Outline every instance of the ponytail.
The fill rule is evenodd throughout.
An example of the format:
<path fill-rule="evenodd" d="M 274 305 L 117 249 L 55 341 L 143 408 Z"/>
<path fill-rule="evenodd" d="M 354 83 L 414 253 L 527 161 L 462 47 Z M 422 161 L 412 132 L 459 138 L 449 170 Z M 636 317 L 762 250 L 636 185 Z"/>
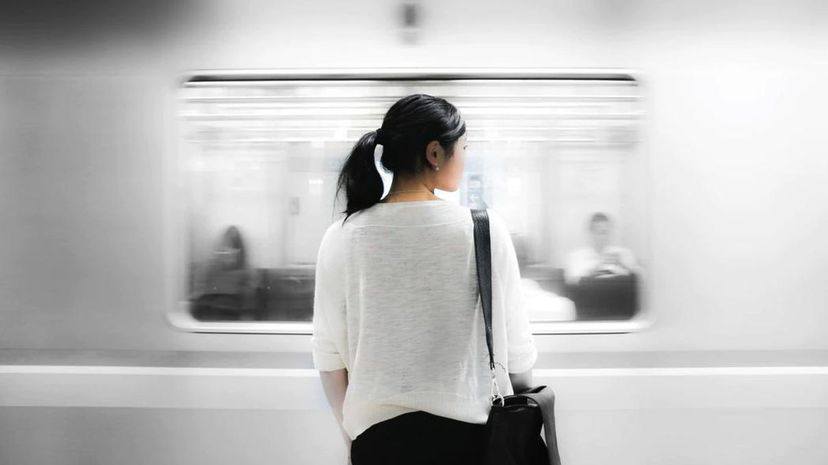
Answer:
<path fill-rule="evenodd" d="M 426 167 L 424 152 L 430 141 L 438 141 L 447 152 L 447 158 L 453 157 L 453 145 L 466 131 L 465 123 L 459 112 L 452 104 L 441 98 L 423 94 L 413 94 L 400 99 L 388 110 L 379 129 L 364 134 L 355 145 L 343 166 L 337 184 L 336 197 L 344 186 L 347 199 L 346 215 L 343 223 L 355 212 L 371 207 L 380 201 L 384 190 L 382 178 L 378 172 L 374 156 L 377 144 L 384 146 L 381 161 L 382 167 L 395 175 L 420 175 Z"/>
<path fill-rule="evenodd" d="M 346 216 L 343 222 L 347 220 L 349 216 L 356 212 L 370 207 L 379 202 L 384 190 L 382 178 L 376 168 L 374 154 L 377 144 L 377 131 L 372 131 L 363 135 L 355 145 L 343 166 L 337 182 L 337 195 L 344 186 L 347 200 Z"/>

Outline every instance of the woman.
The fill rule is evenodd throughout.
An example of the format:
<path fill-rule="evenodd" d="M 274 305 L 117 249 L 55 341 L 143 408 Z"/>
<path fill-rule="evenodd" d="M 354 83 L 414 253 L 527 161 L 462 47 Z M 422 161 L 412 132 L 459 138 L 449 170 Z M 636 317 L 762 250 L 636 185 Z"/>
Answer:
<path fill-rule="evenodd" d="M 490 407 L 491 380 L 478 287 L 474 249 L 473 223 L 469 209 L 440 199 L 433 190 L 457 191 L 462 173 L 466 146 L 465 123 L 455 107 L 443 99 L 420 94 L 402 98 L 389 109 L 380 128 L 362 136 L 346 161 L 339 178 L 337 193 L 344 187 L 348 201 L 344 221 L 332 224 L 323 235 L 317 258 L 312 341 L 314 365 L 320 371 L 323 387 L 343 434 L 352 464 L 436 464 L 475 463 L 483 447 L 483 432 Z M 493 331 L 498 383 L 504 395 L 528 388 L 537 354 L 520 291 L 520 276 L 514 247 L 502 219 L 490 209 L 493 279 Z M 374 150 L 382 145 L 381 164 L 395 175 L 388 194 L 382 201 L 383 183 L 375 165 Z"/>
<path fill-rule="evenodd" d="M 241 234 L 237 227 L 231 225 L 224 232 L 219 241 L 196 289 L 192 313 L 195 318 L 202 321 L 212 321 L 235 320 L 243 318 L 253 311 L 251 302 L 252 298 L 252 292 L 250 271 L 247 266 L 246 251 Z"/>

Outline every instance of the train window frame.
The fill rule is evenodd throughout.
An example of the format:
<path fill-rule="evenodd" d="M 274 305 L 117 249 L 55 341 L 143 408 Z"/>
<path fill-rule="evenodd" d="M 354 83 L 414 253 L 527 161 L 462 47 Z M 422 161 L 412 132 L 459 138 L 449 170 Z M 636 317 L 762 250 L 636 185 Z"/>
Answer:
<path fill-rule="evenodd" d="M 188 205 L 184 202 L 186 186 L 182 152 L 186 150 L 182 127 L 182 99 L 178 97 L 182 89 L 193 86 L 208 86 L 220 83 L 263 81 L 435 81 L 468 80 L 565 80 L 632 81 L 638 89 L 643 89 L 641 74 L 636 70 L 606 68 L 584 69 L 488 69 L 467 68 L 463 69 L 318 69 L 248 70 L 198 70 L 185 73 L 176 90 L 177 102 L 175 120 L 177 139 L 176 153 L 165 165 L 175 186 L 168 200 L 172 206 L 169 217 L 171 225 L 171 253 L 167 262 L 171 279 L 166 280 L 171 303 L 165 309 L 166 321 L 176 329 L 198 333 L 270 334 L 279 335 L 313 335 L 312 321 L 201 321 L 191 315 L 189 300 L 183 298 L 189 276 L 187 257 L 187 233 L 189 225 L 184 214 Z M 615 334 L 639 332 L 653 326 L 655 319 L 650 303 L 651 287 L 648 274 L 643 275 L 638 308 L 631 319 L 613 320 L 529 321 L 533 335 L 574 334 Z M 644 156 L 645 185 L 643 198 L 646 224 L 642 227 L 646 257 L 652 259 L 651 231 L 652 217 L 650 206 L 652 184 L 649 159 L 644 153 L 645 137 L 637 141 L 638 156 Z"/>

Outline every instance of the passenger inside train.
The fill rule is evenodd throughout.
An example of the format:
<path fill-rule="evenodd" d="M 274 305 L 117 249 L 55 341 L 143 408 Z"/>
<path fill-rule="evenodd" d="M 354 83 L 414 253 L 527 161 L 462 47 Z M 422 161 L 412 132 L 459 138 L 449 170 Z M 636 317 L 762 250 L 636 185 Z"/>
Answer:
<path fill-rule="evenodd" d="M 254 291 L 251 271 L 247 264 L 247 251 L 238 226 L 230 225 L 223 233 L 211 257 L 204 265 L 199 278 L 195 281 L 192 296 L 192 316 L 202 321 L 237 320 L 253 319 L 258 313 L 254 303 Z"/>
<path fill-rule="evenodd" d="M 612 244 L 612 223 L 608 215 L 598 211 L 592 215 L 588 223 L 590 245 L 578 248 L 568 254 L 565 271 L 567 294 L 575 303 L 578 310 L 579 319 L 619 319 L 630 318 L 637 310 L 637 277 L 641 274 L 633 252 L 627 248 Z"/>
<path fill-rule="evenodd" d="M 612 237 L 612 222 L 607 214 L 599 212 L 590 217 L 588 228 L 591 244 L 570 252 L 568 256 L 566 267 L 566 281 L 571 284 L 578 284 L 584 277 L 599 278 L 610 278 L 616 276 L 625 276 L 636 273 L 638 268 L 634 254 L 629 249 L 616 245 L 611 245 Z"/>

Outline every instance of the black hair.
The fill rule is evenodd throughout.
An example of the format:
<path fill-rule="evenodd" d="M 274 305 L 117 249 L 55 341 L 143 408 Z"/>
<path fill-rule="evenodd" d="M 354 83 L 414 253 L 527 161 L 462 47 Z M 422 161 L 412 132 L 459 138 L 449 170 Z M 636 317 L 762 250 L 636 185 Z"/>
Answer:
<path fill-rule="evenodd" d="M 591 232 L 593 228 L 596 223 L 601 222 L 610 222 L 609 216 L 604 213 L 598 212 L 591 216 L 591 218 L 589 222 L 589 229 Z"/>
<path fill-rule="evenodd" d="M 375 165 L 374 152 L 377 145 L 383 145 L 381 160 L 382 167 L 394 174 L 418 175 L 426 168 L 425 151 L 427 144 L 435 140 L 446 150 L 448 159 L 452 157 L 454 143 L 465 134 L 465 122 L 456 107 L 444 99 L 424 94 L 414 94 L 402 98 L 392 105 L 385 115 L 381 127 L 377 130 L 366 133 L 356 143 L 341 170 L 337 185 L 336 196 L 344 186 L 347 203 L 345 221 L 354 213 L 372 206 L 380 201 L 384 190 L 382 179 Z"/>

